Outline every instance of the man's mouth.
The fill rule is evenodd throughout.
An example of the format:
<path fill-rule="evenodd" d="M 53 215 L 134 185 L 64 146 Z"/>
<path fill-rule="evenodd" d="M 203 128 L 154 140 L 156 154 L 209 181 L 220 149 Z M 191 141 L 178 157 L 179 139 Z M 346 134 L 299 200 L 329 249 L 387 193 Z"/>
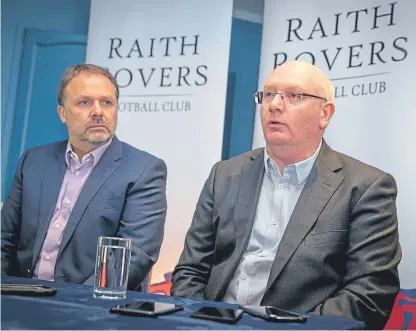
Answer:
<path fill-rule="evenodd" d="M 270 122 L 269 120 L 269 125 L 284 125 L 282 122 L 278 121 L 271 120 Z"/>
<path fill-rule="evenodd" d="M 91 128 L 108 128 L 104 125 L 95 125 L 87 127 L 90 129 Z"/>

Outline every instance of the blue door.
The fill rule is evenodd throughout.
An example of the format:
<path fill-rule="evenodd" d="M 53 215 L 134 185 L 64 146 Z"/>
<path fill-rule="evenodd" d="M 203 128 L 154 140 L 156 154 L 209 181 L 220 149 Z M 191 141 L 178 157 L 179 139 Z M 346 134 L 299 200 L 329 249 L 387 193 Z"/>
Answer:
<path fill-rule="evenodd" d="M 11 133 L 9 137 L 2 136 L 2 200 L 3 202 L 11 185 L 18 159 L 24 151 L 33 147 L 60 140 L 67 139 L 67 131 L 65 125 L 60 122 L 57 112 L 56 94 L 60 78 L 67 67 L 72 64 L 85 62 L 87 36 L 81 35 L 27 29 L 25 33 L 22 57 L 19 76 L 14 114 L 8 118 L 14 119 L 6 125 L 12 125 Z"/>

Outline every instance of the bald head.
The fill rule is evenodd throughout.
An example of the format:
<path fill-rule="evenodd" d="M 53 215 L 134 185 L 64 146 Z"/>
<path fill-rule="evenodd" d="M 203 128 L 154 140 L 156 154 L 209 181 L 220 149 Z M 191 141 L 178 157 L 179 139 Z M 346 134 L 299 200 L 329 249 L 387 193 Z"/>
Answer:
<path fill-rule="evenodd" d="M 284 77 L 287 82 L 293 83 L 293 86 L 297 86 L 301 85 L 302 88 L 325 98 L 332 103 L 334 100 L 334 89 L 330 80 L 320 69 L 308 62 L 296 60 L 292 60 L 284 63 L 276 68 L 269 76 L 266 83 L 271 82 L 280 77 Z"/>
<path fill-rule="evenodd" d="M 265 83 L 261 108 L 261 117 L 263 130 L 266 142 L 267 151 L 282 171 L 286 165 L 302 161 L 314 154 L 318 147 L 335 109 L 333 102 L 334 94 L 331 82 L 325 74 L 312 64 L 301 61 L 290 61 L 279 66 L 269 76 Z"/>

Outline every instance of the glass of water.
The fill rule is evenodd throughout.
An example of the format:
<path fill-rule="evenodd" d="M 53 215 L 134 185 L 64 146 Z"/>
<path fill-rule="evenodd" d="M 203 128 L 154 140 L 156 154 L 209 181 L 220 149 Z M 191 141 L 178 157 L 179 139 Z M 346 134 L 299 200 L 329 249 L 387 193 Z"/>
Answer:
<path fill-rule="evenodd" d="M 114 299 L 124 299 L 126 294 L 129 270 L 131 255 L 131 239 L 127 239 L 114 237 L 99 237 L 98 242 L 96 261 L 93 293 L 95 298 Z"/>

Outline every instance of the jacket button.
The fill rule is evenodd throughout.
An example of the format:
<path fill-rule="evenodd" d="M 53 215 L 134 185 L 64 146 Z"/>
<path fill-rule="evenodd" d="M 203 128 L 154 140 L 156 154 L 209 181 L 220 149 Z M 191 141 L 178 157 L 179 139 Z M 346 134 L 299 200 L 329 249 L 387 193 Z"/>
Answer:
<path fill-rule="evenodd" d="M 26 270 L 29 277 L 33 276 L 32 275 L 32 273 L 30 269 L 28 269 Z"/>

